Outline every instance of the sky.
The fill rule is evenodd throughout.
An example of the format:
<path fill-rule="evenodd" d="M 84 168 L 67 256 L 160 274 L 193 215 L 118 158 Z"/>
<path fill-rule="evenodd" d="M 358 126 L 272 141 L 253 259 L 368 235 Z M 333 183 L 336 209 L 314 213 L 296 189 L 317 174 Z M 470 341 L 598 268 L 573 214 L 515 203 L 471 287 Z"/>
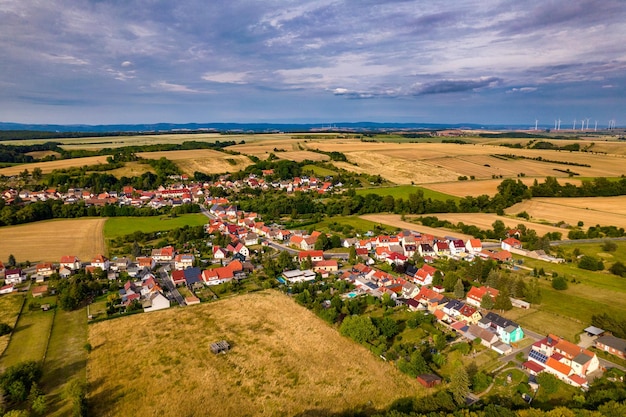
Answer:
<path fill-rule="evenodd" d="M 622 0 L 452 0 L 374 0 L 212 0 L 0 0 L 0 122 L 84 124 L 223 122 L 323 123 L 368 121 L 385 122 L 516 124 L 554 126 L 554 119 L 562 119 L 561 128 L 581 127 L 581 120 L 590 118 L 590 126 L 606 127 L 610 119 L 620 126 L 626 125 L 626 2 Z"/>

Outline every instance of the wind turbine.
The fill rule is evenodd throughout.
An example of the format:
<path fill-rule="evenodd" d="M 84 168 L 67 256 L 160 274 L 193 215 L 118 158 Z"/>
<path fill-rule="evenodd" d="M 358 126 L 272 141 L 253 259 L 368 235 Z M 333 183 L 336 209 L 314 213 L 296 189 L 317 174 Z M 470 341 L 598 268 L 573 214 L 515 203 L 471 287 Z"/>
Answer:
<path fill-rule="evenodd" d="M 534 130 L 537 131 L 538 129 L 538 121 L 539 120 L 535 119 L 535 126 Z"/>
<path fill-rule="evenodd" d="M 594 131 L 597 131 L 597 125 L 598 121 L 596 120 L 595 119 L 595 124 Z"/>
<path fill-rule="evenodd" d="M 561 119 L 559 117 L 558 122 L 558 126 L 557 130 L 560 130 Z"/>
<path fill-rule="evenodd" d="M 589 130 L 589 120 L 591 119 L 587 118 L 586 121 L 586 129 Z"/>
<path fill-rule="evenodd" d="M 574 118 L 572 130 L 575 130 L 576 128 L 576 124 L 577 120 L 575 119 Z"/>

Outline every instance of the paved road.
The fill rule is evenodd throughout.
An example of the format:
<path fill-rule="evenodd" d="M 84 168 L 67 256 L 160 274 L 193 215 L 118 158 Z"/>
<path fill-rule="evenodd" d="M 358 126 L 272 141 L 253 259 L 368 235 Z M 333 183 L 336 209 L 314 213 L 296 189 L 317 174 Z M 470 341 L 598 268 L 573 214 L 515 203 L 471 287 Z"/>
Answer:
<path fill-rule="evenodd" d="M 181 306 L 185 306 L 186 304 L 182 296 L 174 285 L 172 281 L 169 279 L 167 271 L 165 267 L 161 267 L 158 271 L 158 275 L 161 285 L 165 287 L 179 304 Z"/>
<path fill-rule="evenodd" d="M 550 246 L 555 246 L 572 244 L 585 243 L 602 243 L 607 240 L 616 241 L 622 241 L 626 240 L 626 237 L 617 237 L 613 238 L 609 237 L 603 237 L 605 238 L 589 239 L 582 239 L 566 240 L 554 241 L 550 242 Z"/>

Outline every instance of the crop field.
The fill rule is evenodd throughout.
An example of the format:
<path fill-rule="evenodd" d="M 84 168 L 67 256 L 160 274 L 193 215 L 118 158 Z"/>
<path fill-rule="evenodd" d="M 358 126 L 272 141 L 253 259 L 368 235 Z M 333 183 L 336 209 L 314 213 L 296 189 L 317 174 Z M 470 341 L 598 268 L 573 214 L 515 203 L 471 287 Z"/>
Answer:
<path fill-rule="evenodd" d="M 333 170 L 322 167 L 315 165 L 306 165 L 302 167 L 303 172 L 311 171 L 315 176 L 325 177 L 328 176 L 334 176 L 338 174 L 338 172 Z"/>
<path fill-rule="evenodd" d="M 20 310 L 22 306 L 25 295 L 16 293 L 0 296 L 0 323 L 5 323 L 14 328 L 19 315 Z M 5 336 L 0 336 L 0 357 L 5 350 L 9 342 L 10 334 L 3 335 Z"/>
<path fill-rule="evenodd" d="M 440 183 L 425 184 L 424 187 L 435 191 L 460 197 L 485 195 L 493 196 L 498 193 L 497 187 L 504 179 L 488 179 L 486 180 L 479 180 L 459 181 Z M 563 185 L 569 183 L 579 187 L 582 183 L 581 179 L 574 178 L 568 178 L 566 179 L 559 179 L 559 183 Z M 520 180 L 529 187 L 534 183 L 535 178 L 516 178 L 516 180 Z M 545 178 L 539 178 L 537 182 L 542 183 Z"/>
<path fill-rule="evenodd" d="M 510 218 L 489 213 L 436 213 L 431 215 L 443 220 L 447 220 L 455 224 L 462 222 L 467 225 L 474 225 L 481 229 L 487 230 L 492 229 L 492 225 L 496 220 L 500 220 L 509 228 L 514 228 L 519 224 L 523 224 L 529 229 L 535 230 L 540 237 L 547 233 L 558 232 L 563 234 L 563 238 L 566 239 L 567 229 L 529 222 L 521 218 Z"/>
<path fill-rule="evenodd" d="M 444 228 L 432 228 L 401 220 L 401 215 L 389 214 L 369 214 L 360 216 L 362 218 L 369 221 L 404 229 L 416 231 L 425 234 L 430 234 L 436 236 L 453 236 L 465 240 L 472 238 L 474 237 Z"/>
<path fill-rule="evenodd" d="M 599 224 L 606 226 L 626 227 L 626 196 L 617 196 L 614 197 L 557 198 L 535 198 L 521 202 L 505 210 L 506 214 L 515 214 L 525 211 L 536 221 L 546 221 L 555 223 L 562 221 L 575 226 L 579 220 L 584 222 L 585 228 Z"/>
<path fill-rule="evenodd" d="M 127 177 L 129 178 L 139 176 L 147 172 L 156 173 L 154 169 L 149 165 L 144 163 L 136 162 L 125 162 L 123 167 L 113 170 L 107 171 L 107 173 L 113 175 L 118 178 Z"/>
<path fill-rule="evenodd" d="M 422 191 L 425 198 L 429 198 L 435 200 L 445 201 L 449 199 L 456 201 L 461 200 L 456 196 L 432 190 L 427 188 L 408 185 L 402 185 L 400 186 L 389 187 L 369 188 L 357 189 L 355 194 L 360 195 L 374 194 L 382 196 L 390 195 L 396 198 L 400 198 L 407 200 L 410 194 L 414 194 L 418 191 Z"/>
<path fill-rule="evenodd" d="M 18 174 L 26 169 L 32 173 L 33 169 L 40 168 L 44 174 L 51 172 L 56 169 L 61 169 L 106 163 L 107 156 L 96 156 L 91 157 L 68 159 L 43 162 L 37 162 L 33 163 L 16 165 L 0 169 L 0 175 L 10 176 Z"/>
<path fill-rule="evenodd" d="M 53 151 L 32 151 L 25 154 L 34 158 L 40 159 L 45 157 L 47 156 L 51 156 L 60 157 L 61 155 L 60 153 Z"/>
<path fill-rule="evenodd" d="M 271 290 L 241 296 L 214 303 L 137 315 L 126 318 L 123 327 L 115 320 L 96 323 L 89 327 L 89 339 L 94 348 L 88 359 L 87 374 L 91 389 L 88 399 L 95 416 L 183 415 L 240 416 L 325 415 L 343 412 L 353 413 L 366 407 L 378 408 L 387 406 L 397 398 L 418 395 L 423 391 L 416 380 L 402 374 L 394 367 L 380 360 L 363 347 L 339 335 L 337 331 L 283 294 Z M 226 339 L 233 347 L 227 354 L 213 355 L 209 350 L 210 343 Z M 150 393 L 150 401 L 145 401 L 146 392 Z"/>
<path fill-rule="evenodd" d="M 105 254 L 105 248 L 103 234 L 103 228 L 106 218 L 82 218 L 80 219 L 56 220 L 44 221 L 14 226 L 7 226 L 0 228 L 0 259 L 7 259 L 9 255 L 13 254 L 18 262 L 29 260 L 31 262 L 47 261 L 58 262 L 62 255 L 76 255 L 82 260 L 88 260 L 99 254 Z"/>
<path fill-rule="evenodd" d="M 207 224 L 209 219 L 202 214 L 196 213 L 191 214 L 184 214 L 174 218 L 167 216 L 129 217 L 113 217 L 106 219 L 104 226 L 104 237 L 108 240 L 120 236 L 131 234 L 137 231 L 141 231 L 147 233 L 158 231 L 166 231 L 182 227 L 186 225 L 193 226 L 198 226 Z"/>
<path fill-rule="evenodd" d="M 148 152 L 138 153 L 137 155 L 143 158 L 150 159 L 156 159 L 165 158 L 175 163 L 184 172 L 191 175 L 196 171 L 199 171 L 208 174 L 231 172 L 239 171 L 252 163 L 250 159 L 242 155 L 231 155 L 226 153 L 208 149 L 198 149 L 194 150 L 167 151 L 159 152 Z"/>

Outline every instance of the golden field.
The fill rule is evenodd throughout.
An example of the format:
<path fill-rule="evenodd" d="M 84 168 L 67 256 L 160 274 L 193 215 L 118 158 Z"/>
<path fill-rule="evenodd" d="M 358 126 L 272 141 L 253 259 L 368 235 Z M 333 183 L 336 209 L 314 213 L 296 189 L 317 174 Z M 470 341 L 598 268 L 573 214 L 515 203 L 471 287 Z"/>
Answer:
<path fill-rule="evenodd" d="M 88 400 L 95 416 L 192 416 L 196 415 L 225 416 L 252 416 L 319 415 L 357 410 L 367 407 L 382 408 L 401 397 L 418 395 L 423 390 L 416 380 L 400 373 L 395 367 L 380 360 L 363 347 L 342 336 L 333 328 L 283 294 L 273 291 L 264 291 L 212 303 L 127 317 L 122 324 L 119 319 L 97 323 L 89 326 L 89 341 L 94 348 L 88 359 L 87 371 L 89 387 Z M 210 343 L 226 339 L 233 346 L 229 353 L 216 355 L 210 353 Z"/>
<path fill-rule="evenodd" d="M 500 220 L 509 228 L 513 228 L 520 224 L 525 225 L 527 229 L 534 229 L 540 237 L 548 233 L 557 232 L 563 234 L 563 239 L 567 239 L 567 229 L 530 222 L 520 218 L 511 218 L 489 213 L 436 213 L 434 214 L 429 214 L 442 220 L 446 220 L 456 224 L 461 222 L 467 225 L 473 225 L 486 230 L 492 229 L 492 225 L 496 220 Z"/>
<path fill-rule="evenodd" d="M 485 195 L 493 196 L 498 193 L 497 187 L 502 183 L 503 179 L 489 179 L 485 180 L 461 181 L 425 184 L 424 187 L 436 191 L 460 197 Z M 582 183 L 581 179 L 569 178 L 567 179 L 560 179 L 559 182 L 563 185 L 569 183 L 579 187 Z M 515 178 L 516 181 L 521 180 L 525 185 L 529 186 L 533 185 L 535 178 L 523 177 L 525 178 Z M 543 179 L 538 179 L 539 183 L 543 183 Z"/>
<path fill-rule="evenodd" d="M 36 168 L 40 168 L 44 174 L 51 172 L 56 169 L 61 169 L 106 163 L 108 156 L 99 156 L 80 158 L 68 159 L 33 163 L 17 165 L 4 168 L 0 168 L 0 175 L 10 176 L 18 174 L 26 169 L 31 173 Z"/>
<path fill-rule="evenodd" d="M 13 254 L 18 262 L 26 261 L 37 262 L 43 261 L 58 262 L 62 255 L 76 255 L 83 261 L 91 260 L 96 254 L 105 254 L 105 245 L 103 233 L 103 228 L 106 218 L 79 218 L 81 219 L 55 220 L 45 221 L 21 225 L 0 227 L 0 259 L 6 260 L 10 254 Z"/>
<path fill-rule="evenodd" d="M 505 210 L 506 214 L 515 214 L 525 211 L 536 221 L 558 222 L 563 221 L 571 225 L 576 225 L 579 221 L 583 221 L 586 228 L 597 225 L 622 227 L 626 229 L 626 196 L 617 196 L 615 197 L 591 197 L 569 198 L 535 198 L 521 202 Z"/>
<path fill-rule="evenodd" d="M 195 150 L 163 151 L 161 152 L 146 152 L 138 153 L 137 156 L 147 159 L 159 159 L 163 157 L 175 163 L 183 172 L 191 175 L 196 171 L 202 172 L 208 174 L 212 174 L 228 172 L 235 172 L 240 170 L 253 163 L 249 158 L 243 155 L 232 155 L 222 152 L 206 149 L 197 149 Z M 233 165 L 229 160 L 235 161 Z"/>
<path fill-rule="evenodd" d="M 473 236 L 466 235 L 455 231 L 443 228 L 434 228 L 423 226 L 405 221 L 401 220 L 401 215 L 391 214 L 366 214 L 359 217 L 372 222 L 379 223 L 402 229 L 417 231 L 424 234 L 430 234 L 437 237 L 452 236 L 465 240 L 473 238 Z"/>

